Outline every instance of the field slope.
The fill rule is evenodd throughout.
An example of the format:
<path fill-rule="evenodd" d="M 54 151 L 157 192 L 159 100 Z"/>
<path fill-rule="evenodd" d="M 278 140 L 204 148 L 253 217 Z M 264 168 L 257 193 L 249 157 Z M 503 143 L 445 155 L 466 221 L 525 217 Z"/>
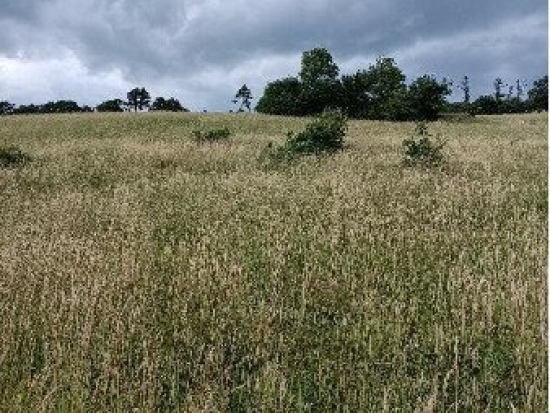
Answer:
<path fill-rule="evenodd" d="M 258 159 L 269 142 L 280 143 L 288 130 L 300 131 L 308 120 L 249 115 L 150 114 L 0 117 L 0 146 L 16 145 L 34 159 L 22 168 L 0 170 L 0 412 L 113 412 L 147 411 L 293 412 L 539 412 L 547 410 L 547 114 L 477 118 L 466 123 L 432 123 L 429 130 L 446 140 L 447 165 L 438 170 L 400 167 L 403 140 L 415 129 L 411 123 L 350 122 L 345 151 L 334 156 L 308 159 L 281 168 L 266 168 Z M 227 126 L 234 134 L 225 144 L 196 144 L 191 131 Z"/>

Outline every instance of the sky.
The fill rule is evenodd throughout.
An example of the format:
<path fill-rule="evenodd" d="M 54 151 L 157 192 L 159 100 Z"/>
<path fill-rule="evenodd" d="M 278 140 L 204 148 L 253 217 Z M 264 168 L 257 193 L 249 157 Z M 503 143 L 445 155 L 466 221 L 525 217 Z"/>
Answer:
<path fill-rule="evenodd" d="M 190 110 L 227 111 L 233 108 L 232 98 L 243 83 L 249 85 L 256 102 L 269 81 L 299 74 L 302 53 L 318 46 L 330 51 L 342 74 L 350 74 L 368 68 L 379 56 L 392 57 L 410 81 L 424 74 L 450 78 L 455 84 L 452 100 L 461 100 L 462 94 L 456 86 L 465 75 L 469 76 L 472 96 L 490 93 L 496 76 L 513 85 L 518 78 L 530 88 L 534 80 L 548 73 L 548 8 L 546 0 L 213 0 L 0 0 L 0 99 L 17 104 L 42 103 L 52 100 L 70 99 L 93 107 L 107 99 L 124 98 L 129 90 L 137 86 L 146 88 L 152 96 L 175 97 Z"/>

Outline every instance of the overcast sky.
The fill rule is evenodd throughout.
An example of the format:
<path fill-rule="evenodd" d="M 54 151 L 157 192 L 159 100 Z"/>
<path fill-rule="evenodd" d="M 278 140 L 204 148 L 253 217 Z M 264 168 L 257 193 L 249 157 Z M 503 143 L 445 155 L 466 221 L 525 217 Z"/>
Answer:
<path fill-rule="evenodd" d="M 94 106 L 107 99 L 125 97 L 127 91 L 136 86 L 145 86 L 153 96 L 175 97 L 192 110 L 226 111 L 232 108 L 231 99 L 244 82 L 250 87 L 255 97 L 260 97 L 267 82 L 299 73 L 301 52 L 317 47 L 327 47 L 344 74 L 367 68 L 379 56 L 393 57 L 409 81 L 425 73 L 454 79 L 456 84 L 465 74 L 470 77 L 473 96 L 491 92 L 493 78 L 500 77 L 510 84 L 519 78 L 532 85 L 532 81 L 548 72 L 548 13 L 546 0 L 195 0 L 0 0 L 0 100 L 8 100 L 17 104 L 42 103 L 49 100 L 70 99 Z M 461 95 L 457 89 L 453 98 L 459 100 Z"/>

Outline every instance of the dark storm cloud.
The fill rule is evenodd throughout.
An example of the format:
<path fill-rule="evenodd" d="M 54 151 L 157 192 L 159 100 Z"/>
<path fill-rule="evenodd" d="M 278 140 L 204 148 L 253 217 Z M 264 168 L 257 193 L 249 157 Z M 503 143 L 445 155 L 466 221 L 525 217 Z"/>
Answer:
<path fill-rule="evenodd" d="M 410 45 L 396 52 L 398 63 L 410 77 L 417 76 L 427 73 L 455 80 L 455 87 L 465 74 L 469 76 L 472 96 L 491 93 L 494 79 L 500 77 L 511 86 L 519 79 L 530 87 L 533 80 L 547 73 L 547 24 L 545 16 L 533 14 L 527 17 L 511 21 L 507 20 L 493 26 L 446 37 L 440 37 Z M 454 100 L 463 97 L 456 86 Z"/>
<path fill-rule="evenodd" d="M 0 22 L 7 27 L 11 42 L 11 45 L 0 44 L 4 51 L 10 52 L 15 49 L 27 55 L 45 57 L 53 48 L 73 50 L 83 61 L 98 69 L 114 67 L 129 68 L 156 66 L 162 67 L 164 52 L 174 45 L 169 42 L 172 33 L 179 29 L 183 14 L 183 6 L 178 2 L 167 0 L 146 1 L 142 0 L 81 0 L 77 1 L 65 0 L 37 1 L 19 0 L 17 7 L 7 8 L 4 12 L 4 5 L 0 4 Z"/>
<path fill-rule="evenodd" d="M 547 50 L 547 6 L 544 0 L 460 0 L 305 0 L 266 0 L 259 2 L 235 0 L 14 0 L 0 2 L 0 24 L 5 34 L 0 40 L 0 56 L 38 62 L 70 55 L 82 63 L 90 77 L 117 71 L 126 81 L 157 85 L 167 90 L 172 84 L 184 95 L 217 85 L 212 95 L 204 96 L 199 104 L 216 105 L 222 93 L 226 94 L 237 86 L 225 83 L 246 81 L 261 88 L 271 76 L 282 76 L 297 72 L 301 52 L 317 46 L 327 47 L 342 66 L 347 68 L 346 62 L 362 61 L 386 54 L 403 63 L 403 70 L 420 74 L 417 60 L 422 60 L 422 70 L 440 75 L 459 76 L 464 73 L 479 73 L 484 78 L 501 70 L 513 77 L 541 75 L 546 72 Z M 460 42 L 468 42 L 471 50 L 461 48 Z M 513 27 L 517 32 L 511 37 L 506 27 Z M 269 62 L 279 62 L 278 68 Z"/>

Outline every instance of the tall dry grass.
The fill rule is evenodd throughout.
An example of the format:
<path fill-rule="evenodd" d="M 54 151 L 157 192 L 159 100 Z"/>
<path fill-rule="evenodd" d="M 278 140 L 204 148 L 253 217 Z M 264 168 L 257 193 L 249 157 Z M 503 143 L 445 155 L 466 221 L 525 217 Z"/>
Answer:
<path fill-rule="evenodd" d="M 447 138 L 447 166 L 433 171 L 401 167 L 402 141 L 415 129 L 411 123 L 351 122 L 345 151 L 334 156 L 308 159 L 280 168 L 265 168 L 258 159 L 268 142 L 282 142 L 288 130 L 301 130 L 306 120 L 258 116 L 173 114 L 95 115 L 0 117 L 0 144 L 17 145 L 34 159 L 24 168 L 0 170 L 0 412 L 150 411 L 313 412 L 405 411 L 436 412 L 538 412 L 547 410 L 547 119 L 545 115 L 482 117 L 466 123 L 434 123 L 429 129 Z M 192 129 L 226 127 L 235 133 L 227 143 L 200 146 L 192 141 Z"/>

